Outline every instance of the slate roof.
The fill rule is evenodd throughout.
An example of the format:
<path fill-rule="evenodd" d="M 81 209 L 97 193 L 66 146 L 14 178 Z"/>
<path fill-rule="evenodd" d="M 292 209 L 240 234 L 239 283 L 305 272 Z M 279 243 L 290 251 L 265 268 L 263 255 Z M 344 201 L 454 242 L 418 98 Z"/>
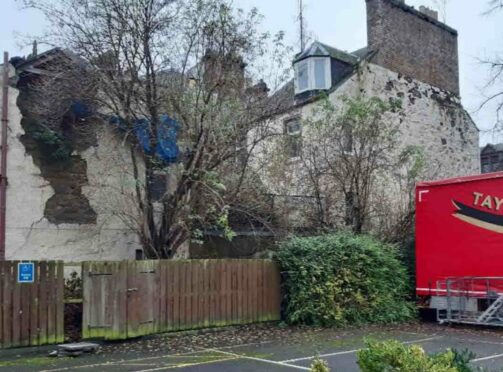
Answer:
<path fill-rule="evenodd" d="M 27 60 L 16 65 L 16 70 L 23 72 L 29 72 L 38 73 L 42 72 L 41 67 L 50 62 L 57 59 L 70 61 L 76 64 L 81 66 L 85 66 L 85 61 L 79 57 L 74 53 L 70 50 L 57 47 L 55 47 L 37 55 L 29 57 Z"/>
<path fill-rule="evenodd" d="M 365 47 L 364 47 L 355 51 L 351 52 L 352 55 L 356 56 L 360 59 L 363 59 L 368 57 L 372 52 L 372 50 L 370 50 L 367 46 Z"/>
<path fill-rule="evenodd" d="M 482 152 L 503 152 L 503 143 L 498 143 L 500 144 L 489 144 L 482 148 Z"/>
<path fill-rule="evenodd" d="M 357 50 L 351 53 L 345 52 L 333 47 L 327 45 L 318 41 L 314 41 L 303 53 L 300 53 L 295 56 L 294 63 L 309 57 L 324 56 L 328 56 L 352 65 L 354 65 L 363 60 L 369 58 L 373 55 L 373 51 L 366 47 Z M 286 112 L 296 107 L 306 104 L 316 98 L 316 96 L 298 102 L 295 98 L 295 90 L 294 79 L 291 79 L 273 94 L 269 97 L 268 108 L 267 112 L 264 112 L 264 116 L 273 116 L 280 113 Z M 329 93 L 337 89 L 343 81 L 329 89 Z"/>
<path fill-rule="evenodd" d="M 293 108 L 296 104 L 295 99 L 295 92 L 294 79 L 291 79 L 267 99 L 267 104 L 262 116 L 265 117 L 269 117 L 277 115 L 287 111 Z"/>
<path fill-rule="evenodd" d="M 314 41 L 305 51 L 296 55 L 293 62 L 294 63 L 298 62 L 309 57 L 330 57 L 344 62 L 353 65 L 357 63 L 359 59 L 359 57 L 350 53 L 343 51 L 325 44 L 318 41 Z"/>

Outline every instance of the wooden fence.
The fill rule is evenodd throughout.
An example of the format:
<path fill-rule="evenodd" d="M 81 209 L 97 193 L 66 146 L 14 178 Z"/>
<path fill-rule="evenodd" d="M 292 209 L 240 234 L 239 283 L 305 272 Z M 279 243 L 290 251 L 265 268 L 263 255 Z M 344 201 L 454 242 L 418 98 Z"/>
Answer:
<path fill-rule="evenodd" d="M 0 261 L 0 344 L 1 348 L 59 343 L 64 341 L 64 275 L 62 262 L 34 262 L 34 283 L 18 283 L 18 261 Z"/>
<path fill-rule="evenodd" d="M 192 260 L 188 261 L 134 261 L 112 262 L 87 262 L 83 264 L 83 338 L 124 339 L 153 333 L 276 320 L 280 320 L 280 275 L 274 262 L 266 260 Z"/>

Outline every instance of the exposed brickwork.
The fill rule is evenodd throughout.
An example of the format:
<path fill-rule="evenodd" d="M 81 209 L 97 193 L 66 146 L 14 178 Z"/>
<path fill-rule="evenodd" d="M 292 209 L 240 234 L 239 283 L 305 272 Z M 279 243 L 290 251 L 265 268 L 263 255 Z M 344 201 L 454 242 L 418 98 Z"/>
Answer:
<path fill-rule="evenodd" d="M 419 80 L 459 95 L 459 75 L 457 31 L 429 16 L 405 4 L 399 0 L 366 0 L 367 6 L 367 20 L 368 46 L 377 53 L 372 62 L 376 64 Z"/>

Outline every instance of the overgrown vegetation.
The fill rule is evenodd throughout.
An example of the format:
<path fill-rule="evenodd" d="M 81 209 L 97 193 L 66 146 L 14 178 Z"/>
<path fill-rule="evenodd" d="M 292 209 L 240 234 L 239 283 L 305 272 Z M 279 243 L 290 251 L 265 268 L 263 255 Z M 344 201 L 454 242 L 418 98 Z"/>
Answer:
<path fill-rule="evenodd" d="M 41 111 L 62 113 L 62 110 L 49 110 L 58 102 L 72 101 L 75 91 L 86 92 L 79 100 L 107 115 L 117 127 L 123 146 L 110 147 L 111 151 L 99 159 L 111 165 L 96 178 L 110 179 L 110 169 L 120 169 L 121 180 L 120 193 L 111 193 L 100 184 L 97 191 L 102 193 L 100 207 L 104 212 L 120 219 L 123 224 L 136 233 L 147 258 L 187 257 L 190 240 L 200 241 L 205 230 L 216 230 L 229 239 L 233 236 L 228 219 L 232 212 L 257 221 L 256 212 L 266 199 L 259 192 L 260 180 L 249 170 L 252 150 L 266 138 L 274 134 L 268 122 L 259 118 L 276 113 L 267 98 L 267 86 L 258 83 L 258 77 L 268 80 L 273 90 L 281 86 L 290 71 L 283 63 L 283 53 L 288 50 L 281 33 L 274 36 L 259 31 L 262 18 L 256 9 L 246 12 L 236 8 L 231 0 L 59 0 L 22 0 L 23 4 L 44 14 L 50 26 L 44 41 L 72 51 L 73 58 L 86 67 L 85 77 L 67 75 L 57 81 L 62 88 L 52 92 Z M 159 183 L 167 186 L 160 196 L 155 188 Z"/>
<path fill-rule="evenodd" d="M 313 237 L 302 238 L 296 237 L 292 238 L 282 244 L 277 256 L 281 269 L 285 276 L 286 321 L 291 324 L 305 324 L 319 326 L 335 326 L 347 324 L 376 323 L 387 323 L 403 321 L 414 317 L 414 306 L 407 300 L 408 292 L 408 283 L 406 269 L 397 257 L 397 249 L 393 246 L 379 241 L 369 236 L 358 236 L 347 233 L 339 233 Z"/>
<path fill-rule="evenodd" d="M 64 289 L 65 299 L 82 299 L 82 280 L 78 273 L 74 271 L 70 275 L 70 277 L 65 279 L 65 285 Z"/>
<path fill-rule="evenodd" d="M 398 241 L 410 235 L 413 228 L 415 183 L 422 174 L 424 162 L 422 149 L 416 146 L 400 147 L 400 126 L 394 118 L 402 109 L 402 100 L 384 101 L 377 97 L 358 96 L 354 97 L 341 96 L 335 104 L 326 96 L 313 105 L 312 115 L 297 123 L 303 135 L 295 136 L 290 135 L 276 146 L 274 152 L 264 158 L 269 180 L 279 194 L 289 194 L 293 189 L 299 195 L 307 196 L 314 208 L 307 215 L 307 224 L 321 231 L 345 226 L 356 233 L 372 231 L 389 241 Z M 296 141 L 296 160 L 292 163 L 291 141 Z"/>
<path fill-rule="evenodd" d="M 420 372 L 470 372 L 475 370 L 468 363 L 476 356 L 468 351 L 460 352 L 453 350 L 448 350 L 445 352 L 430 356 L 418 345 L 407 346 L 397 341 L 387 341 L 383 342 L 373 341 L 367 341 L 367 347 L 358 352 L 358 364 L 363 372 L 381 372 L 385 371 Z"/>
<path fill-rule="evenodd" d="M 40 152 L 51 161 L 58 162 L 63 162 L 68 161 L 73 150 L 71 144 L 60 135 L 42 123 L 32 119 L 27 119 L 24 123 L 26 134 L 32 137 L 40 147 Z"/>
<path fill-rule="evenodd" d="M 311 365 L 310 370 L 312 372 L 329 372 L 330 370 L 326 361 L 323 360 L 316 358 Z"/>

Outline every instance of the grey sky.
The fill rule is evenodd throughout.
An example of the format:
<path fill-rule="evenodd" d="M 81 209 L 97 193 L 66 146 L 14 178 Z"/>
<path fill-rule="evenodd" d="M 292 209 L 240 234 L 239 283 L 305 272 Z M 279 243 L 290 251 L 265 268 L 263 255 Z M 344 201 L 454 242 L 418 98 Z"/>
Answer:
<path fill-rule="evenodd" d="M 494 107 L 488 107 L 479 112 L 475 112 L 483 98 L 482 89 L 487 78 L 487 71 L 477 60 L 493 56 L 499 52 L 503 55 L 503 12 L 490 16 L 483 16 L 488 0 L 449 0 L 447 8 L 447 23 L 459 31 L 460 66 L 461 93 L 464 105 L 472 115 L 480 129 L 486 130 L 491 128 L 495 120 Z M 313 38 L 344 50 L 352 51 L 366 45 L 366 17 L 364 0 L 305 0 L 305 14 L 309 32 Z M 21 10 L 17 0 L 0 0 L 0 49 L 8 51 L 12 55 L 21 55 L 30 53 L 30 47 L 23 46 L 16 34 L 38 34 L 44 29 L 45 23 L 41 15 L 33 11 Z M 256 6 L 265 17 L 263 28 L 273 32 L 284 30 L 290 43 L 297 43 L 298 27 L 296 17 L 298 0 L 234 0 L 235 4 L 246 9 Z M 481 136 L 481 143 L 503 141 L 503 136 L 484 131 Z M 415 6 L 425 5 L 435 8 L 435 0 L 406 0 L 407 4 Z"/>

